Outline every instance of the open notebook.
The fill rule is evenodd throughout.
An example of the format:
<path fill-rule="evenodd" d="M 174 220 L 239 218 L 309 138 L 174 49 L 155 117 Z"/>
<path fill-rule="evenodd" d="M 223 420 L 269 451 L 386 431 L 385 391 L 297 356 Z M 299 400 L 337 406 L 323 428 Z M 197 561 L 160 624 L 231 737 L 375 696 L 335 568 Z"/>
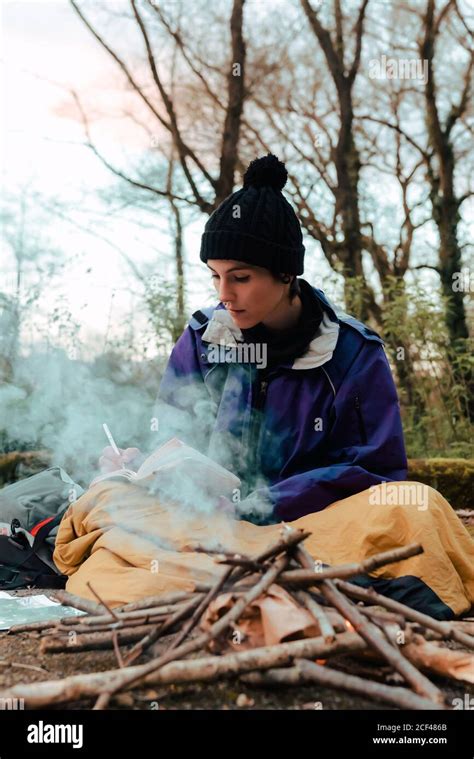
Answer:
<path fill-rule="evenodd" d="M 190 477 L 195 484 L 204 488 L 207 492 L 217 495 L 228 495 L 240 487 L 241 482 L 238 477 L 211 459 L 185 443 L 178 438 L 174 437 L 152 452 L 144 461 L 136 472 L 126 468 L 121 469 L 100 475 L 92 480 L 90 486 L 102 481 L 117 478 L 123 478 L 140 485 L 147 483 L 161 473 L 175 471 L 177 477 L 181 472 Z"/>

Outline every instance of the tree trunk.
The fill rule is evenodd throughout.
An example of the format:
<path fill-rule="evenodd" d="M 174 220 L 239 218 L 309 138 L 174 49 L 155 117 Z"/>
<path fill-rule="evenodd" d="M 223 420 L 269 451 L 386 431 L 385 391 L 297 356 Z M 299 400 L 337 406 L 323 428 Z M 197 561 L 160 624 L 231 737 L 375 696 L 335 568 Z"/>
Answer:
<path fill-rule="evenodd" d="M 457 291 L 453 286 L 454 282 L 453 275 L 461 272 L 462 260 L 457 235 L 459 219 L 459 200 L 456 196 L 454 184 L 455 161 L 451 136 L 453 126 L 466 108 L 471 79 L 472 59 L 466 70 L 462 95 L 459 101 L 452 106 L 446 120 L 442 123 L 437 98 L 437 91 L 433 67 L 436 39 L 438 34 L 443 13 L 448 12 L 452 4 L 448 2 L 438 18 L 435 18 L 435 0 L 428 0 L 424 23 L 424 37 L 420 45 L 420 55 L 428 63 L 428 73 L 425 87 L 426 121 L 430 146 L 436 159 L 436 164 L 431 163 L 428 172 L 431 185 L 430 197 L 433 211 L 433 218 L 437 226 L 439 235 L 439 269 L 443 291 L 447 305 L 445 315 L 446 325 L 453 350 L 448 351 L 448 356 L 456 382 L 465 386 L 468 399 L 467 412 L 470 422 L 474 421 L 474 371 L 470 368 L 460 368 L 457 363 L 456 351 L 464 350 L 464 342 L 469 336 L 466 319 L 462 288 Z"/>

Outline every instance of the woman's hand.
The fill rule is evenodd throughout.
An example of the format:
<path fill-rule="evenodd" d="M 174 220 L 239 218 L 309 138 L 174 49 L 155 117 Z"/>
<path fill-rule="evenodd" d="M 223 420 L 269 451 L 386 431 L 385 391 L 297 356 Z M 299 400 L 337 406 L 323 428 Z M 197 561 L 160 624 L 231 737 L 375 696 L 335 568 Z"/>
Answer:
<path fill-rule="evenodd" d="M 99 464 L 100 472 L 103 474 L 115 471 L 125 467 L 134 469 L 139 467 L 145 457 L 139 449 L 135 447 L 124 449 L 119 449 L 121 456 L 117 456 L 112 447 L 107 445 L 103 450 L 99 460 Z"/>

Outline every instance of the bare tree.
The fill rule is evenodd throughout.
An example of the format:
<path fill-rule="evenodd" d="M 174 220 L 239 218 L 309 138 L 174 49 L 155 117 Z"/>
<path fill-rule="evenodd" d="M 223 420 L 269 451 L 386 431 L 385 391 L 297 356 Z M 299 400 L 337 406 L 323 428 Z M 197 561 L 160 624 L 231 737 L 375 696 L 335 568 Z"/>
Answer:
<path fill-rule="evenodd" d="M 394 8 L 392 22 L 398 19 L 401 29 L 406 29 L 407 17 L 416 23 L 414 29 L 419 38 L 404 35 L 393 42 L 392 53 L 420 55 L 419 63 L 427 66 L 421 87 L 412 82 L 398 85 L 392 80 L 384 81 L 384 99 L 371 113 L 359 112 L 360 123 L 372 123 L 392 130 L 397 142 L 397 178 L 400 182 L 399 166 L 407 163 L 407 153 L 423 189 L 421 199 L 409 207 L 406 182 L 401 183 L 405 218 L 401 228 L 404 238 L 394 252 L 394 273 L 403 289 L 403 278 L 408 269 L 432 269 L 439 275 L 442 292 L 446 299 L 445 320 L 451 348 L 448 355 L 455 379 L 467 387 L 471 400 L 474 396 L 472 370 L 458 366 L 456 347 L 462 354 L 469 335 L 462 289 L 453 287 L 455 275 L 460 274 L 462 266 L 462 247 L 459 241 L 460 207 L 473 193 L 466 161 L 472 148 L 472 134 L 465 119 L 472 110 L 469 94 L 471 88 L 474 64 L 473 35 L 456 1 L 448 0 L 437 12 L 433 0 L 428 0 L 424 9 L 415 5 L 409 8 L 401 3 Z M 434 223 L 439 239 L 434 262 L 430 263 L 424 257 L 422 263 L 413 262 L 410 255 L 415 230 L 427 223 Z M 435 62 L 436 42 L 442 39 L 446 48 L 442 52 L 446 62 L 456 53 L 456 64 L 443 67 L 441 58 Z M 413 212 L 425 208 L 425 216 L 418 223 L 413 223 Z M 383 261 L 383 256 L 373 256 L 374 265 L 378 271 L 377 260 Z M 441 77 L 435 75 L 435 69 L 450 72 Z M 474 409 L 470 400 L 469 416 L 472 421 Z M 411 115 L 403 119 L 400 115 L 401 109 Z M 406 158 L 399 161 L 400 147 Z M 466 54 L 463 62 L 459 53 L 464 50 Z M 397 102 L 397 109 L 391 108 L 395 97 Z M 411 168 L 407 178 L 412 178 Z M 459 190 L 464 181 L 464 191 Z"/>
<path fill-rule="evenodd" d="M 6 254 L 0 284 L 0 314 L 2 323 L 2 373 L 4 381 L 9 381 L 13 374 L 15 363 L 20 353 L 22 326 L 33 306 L 38 303 L 42 292 L 52 278 L 66 263 L 65 259 L 60 260 L 59 252 L 40 230 L 40 222 L 35 215 L 39 205 L 38 199 L 30 190 L 22 189 L 18 196 L 12 195 L 4 198 L 0 216 L 3 246 Z M 12 266 L 8 265 L 9 258 Z"/>
<path fill-rule="evenodd" d="M 182 39 L 179 31 L 173 30 L 162 9 L 150 0 L 140 4 L 135 0 L 130 0 L 130 5 L 144 45 L 149 70 L 154 87 L 153 97 L 149 93 L 149 88 L 140 82 L 124 59 L 110 45 L 83 12 L 76 0 L 70 0 L 72 6 L 82 21 L 101 46 L 113 59 L 124 74 L 129 85 L 145 105 L 150 116 L 167 134 L 176 152 L 177 160 L 190 194 L 184 197 L 174 195 L 167 187 L 160 187 L 135 181 L 132 176 L 116 170 L 116 174 L 138 187 L 160 196 L 168 198 L 172 195 L 174 199 L 196 205 L 203 213 L 210 214 L 233 189 L 238 153 L 238 145 L 242 111 L 245 97 L 244 80 L 246 50 L 243 35 L 243 16 L 244 0 L 234 0 L 229 25 L 231 43 L 227 58 L 227 92 L 224 115 L 220 125 L 216 124 L 216 131 L 221 128 L 219 174 L 215 177 L 191 144 L 192 136 L 185 135 L 184 118 L 178 114 L 178 104 L 167 87 L 157 65 L 149 28 L 152 18 L 164 24 L 178 42 Z M 199 64 L 187 54 L 187 61 L 194 76 L 202 79 L 204 75 L 199 69 Z M 159 100 L 160 108 L 154 102 Z M 97 156 L 103 158 L 96 149 Z"/>
<path fill-rule="evenodd" d="M 181 225 L 176 214 L 187 208 L 208 214 L 233 190 L 236 172 L 262 150 L 279 153 L 287 163 L 290 179 L 287 187 L 307 234 L 317 241 L 331 268 L 344 276 L 346 309 L 384 329 L 384 306 L 404 291 L 406 273 L 428 263 L 417 263 L 419 232 L 430 220 L 430 209 L 437 202 L 441 212 L 432 211 L 436 224 L 444 223 L 443 240 L 450 242 L 456 217 L 449 202 L 459 208 L 470 192 L 448 198 L 441 182 L 448 176 L 436 152 L 430 130 L 420 138 L 406 122 L 406 109 L 414 106 L 417 122 L 423 112 L 423 102 L 432 99 L 449 144 L 454 127 L 467 111 L 472 62 L 466 67 L 461 94 L 444 123 L 433 77 L 428 77 L 427 87 L 435 88 L 430 95 L 413 82 L 384 82 L 380 89 L 366 77 L 366 53 L 380 50 L 382 45 L 417 53 L 416 34 L 431 24 L 435 40 L 453 13 L 463 25 L 462 45 L 472 34 L 455 1 L 449 0 L 436 15 L 431 0 L 424 14 L 420 11 L 422 0 L 409 7 L 402 3 L 391 6 L 387 18 L 370 13 L 370 0 L 343 6 L 342 0 L 335 0 L 321 9 L 315 0 L 302 0 L 289 7 L 286 27 L 267 29 L 263 16 L 243 33 L 243 1 L 229 3 L 230 14 L 216 12 L 212 26 L 214 47 L 209 51 L 198 32 L 192 34 L 193 19 L 181 19 L 181 10 L 150 0 L 130 0 L 130 23 L 134 23 L 145 51 L 148 77 L 137 76 L 80 9 L 77 0 L 70 1 L 81 19 L 125 75 L 130 89 L 144 104 L 151 121 L 168 139 L 161 149 L 165 163 L 175 162 L 174 168 L 162 173 L 163 183 L 156 183 L 156 167 L 137 177 L 110 164 L 88 137 L 88 144 L 115 174 L 135 189 L 170 203 L 176 231 L 175 249 L 179 281 Z M 398 187 L 397 220 L 390 233 L 380 236 L 379 209 L 366 188 L 373 180 L 373 169 Z M 395 364 L 410 404 L 417 404 L 416 377 L 408 348 L 394 334 L 386 335 L 393 352 L 403 347 L 407 360 Z M 451 273 L 460 267 L 460 245 L 457 259 L 443 242 L 439 264 L 431 265 L 449 285 L 449 297 L 453 296 Z M 181 85 L 174 90 L 175 72 L 160 66 L 158 38 L 173 44 L 182 68 L 175 71 Z M 456 160 L 450 168 L 453 188 Z M 455 301 L 462 304 L 462 294 Z"/>
<path fill-rule="evenodd" d="M 353 89 L 360 63 L 365 18 L 368 0 L 362 0 L 354 28 L 354 50 L 350 60 L 346 62 L 348 55 L 344 33 L 342 12 L 340 0 L 334 0 L 334 11 L 335 29 L 332 36 L 319 20 L 318 11 L 313 8 L 309 0 L 301 0 L 301 4 L 311 29 L 323 52 L 327 66 L 335 87 L 340 122 L 337 142 L 334 146 L 332 156 L 337 176 L 337 183 L 334 187 L 335 193 L 334 218 L 340 217 L 344 240 L 342 245 L 338 246 L 337 254 L 343 265 L 343 275 L 350 277 L 364 277 L 362 262 L 362 250 L 363 246 L 359 207 L 359 179 L 361 164 L 359 152 L 354 139 L 354 122 Z M 368 286 L 367 289 L 372 309 L 377 310 L 375 300 Z M 306 214 L 311 220 L 313 228 L 318 226 L 317 221 L 313 214 Z M 361 316 L 367 318 L 367 309 L 364 305 Z M 351 309 L 350 296 L 346 298 L 346 306 Z M 325 239 L 326 248 L 330 247 Z"/>
<path fill-rule="evenodd" d="M 146 106 L 146 118 L 140 122 L 136 113 L 128 113 L 135 123 L 146 130 L 163 156 L 165 169 L 161 186 L 156 183 L 157 170 L 155 153 L 147 171 L 133 174 L 115 166 L 101 152 L 93 142 L 86 112 L 77 93 L 72 92 L 84 126 L 87 145 L 115 176 L 127 183 L 133 191 L 146 193 L 156 200 L 168 202 L 171 215 L 172 236 L 174 244 L 176 280 L 176 318 L 173 322 L 173 337 L 178 337 L 185 323 L 185 280 L 183 238 L 183 208 L 196 209 L 209 215 L 233 190 L 238 157 L 238 147 L 245 93 L 245 66 L 246 50 L 243 34 L 243 18 L 244 0 L 234 0 L 228 25 L 229 43 L 225 65 L 227 72 L 225 82 L 219 81 L 218 98 L 211 82 L 216 76 L 198 54 L 185 45 L 182 27 L 182 10 L 178 6 L 178 14 L 172 21 L 161 5 L 150 0 L 141 1 L 129 0 L 133 19 L 143 44 L 149 76 L 153 85 L 151 93 L 148 83 L 134 74 L 129 64 L 111 46 L 88 18 L 75 0 L 70 3 L 82 21 L 98 42 L 114 60 L 124 75 L 130 88 Z M 187 72 L 210 100 L 216 112 L 213 149 L 206 158 L 201 148 L 192 146 L 196 122 L 192 117 L 197 102 L 187 103 L 176 83 L 182 73 L 178 68 L 178 54 L 186 66 Z M 155 34 L 158 29 L 173 45 L 171 64 L 162 74 L 157 60 Z M 207 162 L 214 164 L 217 153 L 220 157 L 217 177 L 206 166 Z M 155 303 L 155 294 L 151 294 L 151 302 Z M 156 140 L 158 134 L 164 138 Z"/>
<path fill-rule="evenodd" d="M 433 214 L 439 233 L 439 260 L 438 267 L 443 291 L 448 303 L 446 322 L 452 342 L 469 337 L 464 305 L 463 292 L 453 287 L 453 279 L 462 268 L 462 258 L 458 235 L 461 205 L 474 191 L 474 187 L 462 196 L 458 196 L 455 185 L 456 149 L 453 143 L 453 129 L 469 107 L 474 67 L 474 32 L 468 28 L 455 0 L 448 0 L 436 15 L 434 0 L 428 0 L 423 18 L 423 33 L 419 46 L 421 58 L 427 61 L 428 73 L 424 90 L 428 139 L 431 150 L 428 170 L 431 187 L 431 199 Z M 468 42 L 461 41 L 467 52 L 467 59 L 460 90 L 452 99 L 451 107 L 443 119 L 434 68 L 434 61 L 437 41 L 442 27 L 450 13 L 458 14 L 468 34 Z"/>

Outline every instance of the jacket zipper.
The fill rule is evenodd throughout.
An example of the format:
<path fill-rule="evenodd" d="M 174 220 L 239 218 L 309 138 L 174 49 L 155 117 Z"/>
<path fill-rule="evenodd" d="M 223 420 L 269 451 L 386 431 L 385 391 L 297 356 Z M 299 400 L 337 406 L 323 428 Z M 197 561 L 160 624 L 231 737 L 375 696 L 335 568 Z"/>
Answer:
<path fill-rule="evenodd" d="M 268 380 L 260 380 L 259 382 L 256 400 L 253 410 L 250 425 L 248 449 L 248 460 L 249 464 L 248 481 L 248 492 L 250 493 L 254 489 L 257 473 L 257 446 L 262 422 L 260 412 L 263 407 L 265 402 L 268 384 Z"/>
<path fill-rule="evenodd" d="M 360 405 L 360 400 L 358 394 L 355 398 L 355 404 L 357 415 L 358 415 L 359 429 L 363 443 L 366 444 L 367 442 L 367 437 L 366 430 L 361 410 Z"/>

